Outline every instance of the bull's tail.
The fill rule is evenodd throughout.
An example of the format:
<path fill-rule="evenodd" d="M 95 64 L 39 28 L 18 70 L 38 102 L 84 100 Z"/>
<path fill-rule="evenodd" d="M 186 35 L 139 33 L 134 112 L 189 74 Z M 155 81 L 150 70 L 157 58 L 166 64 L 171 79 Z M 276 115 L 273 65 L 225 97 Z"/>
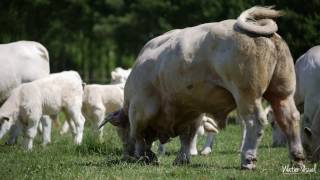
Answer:
<path fill-rule="evenodd" d="M 276 18 L 281 16 L 284 14 L 280 11 L 274 10 L 272 6 L 270 7 L 263 7 L 255 6 L 241 13 L 241 14 L 237 19 L 236 25 L 241 29 L 248 32 L 260 35 L 270 35 L 276 32 L 278 29 L 276 22 L 271 19 Z"/>
<path fill-rule="evenodd" d="M 99 129 L 105 125 L 105 124 L 109 122 L 113 125 L 119 127 L 125 127 L 129 124 L 129 120 L 128 115 L 123 111 L 125 110 L 121 109 L 120 110 L 110 113 L 105 119 L 99 126 Z"/>

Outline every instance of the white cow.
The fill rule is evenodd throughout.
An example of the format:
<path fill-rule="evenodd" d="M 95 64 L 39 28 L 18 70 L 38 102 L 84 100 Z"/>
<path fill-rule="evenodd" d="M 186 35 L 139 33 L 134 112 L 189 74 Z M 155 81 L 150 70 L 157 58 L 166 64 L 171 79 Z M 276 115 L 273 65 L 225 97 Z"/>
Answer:
<path fill-rule="evenodd" d="M 26 150 L 31 150 L 33 145 L 33 140 L 37 132 L 37 126 L 42 115 L 56 116 L 60 111 L 64 112 L 68 121 L 73 121 L 76 127 L 73 131 L 75 137 L 74 140 L 75 144 L 79 144 L 82 142 L 83 130 L 85 120 L 81 112 L 83 91 L 82 86 L 82 81 L 78 73 L 74 71 L 65 71 L 67 72 L 56 73 L 44 78 L 31 82 L 23 84 L 14 89 L 12 93 L 0 109 L 0 124 L 3 126 L 7 124 L 11 125 L 18 122 L 22 127 L 22 130 L 24 134 L 24 138 L 23 145 Z M 0 139 L 6 132 L 1 130 L 0 135 Z M 51 118 L 55 120 L 55 117 Z"/>
<path fill-rule="evenodd" d="M 105 115 L 109 113 L 117 110 L 123 107 L 123 94 L 124 84 L 127 78 L 130 73 L 131 69 L 126 70 L 118 67 L 113 71 L 111 73 L 111 85 L 101 85 L 95 84 L 89 85 L 85 85 L 84 89 L 83 106 L 82 111 L 86 119 L 92 120 L 92 130 L 98 138 L 98 141 L 101 142 L 103 141 L 103 128 L 98 128 L 99 126 L 105 118 Z M 68 130 L 70 125 L 73 126 L 73 124 L 69 124 L 65 122 L 59 134 L 65 134 Z"/>
<path fill-rule="evenodd" d="M 320 46 L 315 46 L 309 50 L 298 59 L 295 65 L 295 69 L 297 76 L 297 86 L 296 90 L 295 99 L 297 105 L 302 112 L 304 112 L 303 119 L 302 123 L 303 123 L 304 130 L 302 135 L 303 139 L 303 145 L 308 158 L 313 161 L 320 161 Z"/>
<path fill-rule="evenodd" d="M 50 71 L 49 64 L 49 57 L 47 49 L 39 43 L 31 41 L 20 41 L 7 44 L 0 44 L 0 79 L 1 77 L 0 86 L 0 104 L 4 102 L 9 96 L 12 90 L 22 83 L 29 82 L 49 75 Z"/>
<path fill-rule="evenodd" d="M 235 20 L 228 20 L 181 29 L 173 30 L 151 40 L 143 47 L 127 80 L 124 93 L 124 105 L 122 109 L 109 115 L 106 121 L 118 126 L 123 144 L 125 157 L 143 158 L 147 163 L 157 162 L 157 157 L 151 150 L 152 142 L 159 139 L 161 143 L 167 142 L 169 138 L 179 136 L 181 143 L 181 148 L 173 164 L 182 164 L 189 163 L 190 151 L 190 145 L 200 123 L 199 116 L 203 113 L 211 114 L 218 124 L 225 121 L 229 112 L 236 108 L 245 124 L 246 132 L 241 154 L 241 168 L 246 169 L 255 169 L 257 149 L 263 133 L 263 127 L 268 123 L 262 104 L 263 96 L 272 106 L 277 122 L 288 137 L 290 157 L 298 165 L 303 166 L 304 155 L 301 143 L 299 128 L 299 113 L 296 108 L 293 97 L 295 90 L 296 77 L 295 77 L 293 60 L 288 47 L 284 40 L 276 34 L 277 25 L 272 19 L 278 17 L 281 13 L 270 8 L 254 7 L 245 11 Z"/>
<path fill-rule="evenodd" d="M 84 89 L 83 106 L 82 111 L 86 118 L 92 120 L 92 130 L 98 138 L 99 142 L 103 142 L 103 128 L 99 129 L 99 125 L 102 123 L 105 118 L 105 115 L 111 112 L 113 112 L 123 107 L 123 84 L 105 85 L 91 84 L 93 85 L 86 85 Z"/>
<path fill-rule="evenodd" d="M 5 44 L 0 44 L 0 105 L 8 98 L 14 88 L 18 86 L 22 83 L 30 82 L 44 77 L 48 76 L 50 72 L 49 63 L 49 55 L 47 50 L 44 46 L 37 42 L 29 41 L 19 41 L 11 43 Z M 12 144 L 16 143 L 16 136 L 19 131 L 18 125 L 13 125 L 11 129 L 9 141 L 8 139 L 7 144 Z M 51 119 L 47 116 L 45 116 L 41 119 L 45 129 L 51 128 Z M 7 126 L 2 128 L 8 128 Z"/>

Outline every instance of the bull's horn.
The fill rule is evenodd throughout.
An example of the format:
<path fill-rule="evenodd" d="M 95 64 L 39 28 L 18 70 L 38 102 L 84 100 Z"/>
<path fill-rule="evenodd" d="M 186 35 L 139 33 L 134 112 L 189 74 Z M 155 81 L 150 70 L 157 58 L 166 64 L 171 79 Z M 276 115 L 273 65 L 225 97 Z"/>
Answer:
<path fill-rule="evenodd" d="M 102 128 L 105 124 L 109 122 L 111 118 L 109 114 L 99 126 L 98 129 Z"/>

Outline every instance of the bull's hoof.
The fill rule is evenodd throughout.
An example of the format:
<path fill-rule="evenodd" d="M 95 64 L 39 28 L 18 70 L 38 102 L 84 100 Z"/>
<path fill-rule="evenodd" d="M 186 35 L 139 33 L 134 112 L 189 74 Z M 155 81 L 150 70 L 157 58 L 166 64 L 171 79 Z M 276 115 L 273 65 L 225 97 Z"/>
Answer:
<path fill-rule="evenodd" d="M 136 161 L 139 163 L 141 163 L 147 165 L 157 165 L 155 166 L 159 165 L 159 161 L 156 159 L 150 159 L 150 157 L 146 156 L 142 156 Z"/>
<path fill-rule="evenodd" d="M 298 160 L 300 161 L 291 161 L 291 167 L 293 167 L 303 169 L 305 168 L 304 161 L 302 160 Z"/>
<path fill-rule="evenodd" d="M 122 155 L 124 156 L 120 159 L 123 161 L 129 163 L 133 163 L 137 161 L 137 159 L 135 157 L 127 155 Z"/>
<path fill-rule="evenodd" d="M 256 159 L 252 159 L 252 160 L 247 159 L 245 163 L 241 164 L 241 169 L 244 170 L 255 170 L 256 168 Z"/>
<path fill-rule="evenodd" d="M 202 149 L 201 155 L 208 155 L 212 152 L 211 148 L 207 147 L 203 150 Z"/>
<path fill-rule="evenodd" d="M 188 156 L 185 154 L 181 155 L 179 155 L 175 160 L 173 163 L 173 165 L 185 165 L 190 164 L 190 160 Z"/>

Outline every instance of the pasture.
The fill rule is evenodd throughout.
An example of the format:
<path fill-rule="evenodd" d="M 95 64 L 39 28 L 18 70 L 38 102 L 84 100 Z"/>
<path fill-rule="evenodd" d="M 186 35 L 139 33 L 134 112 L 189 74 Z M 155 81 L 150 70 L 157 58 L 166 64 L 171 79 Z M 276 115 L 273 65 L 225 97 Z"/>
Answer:
<path fill-rule="evenodd" d="M 320 179 L 320 169 L 317 167 L 317 173 L 312 173 L 282 174 L 282 167 L 289 164 L 288 154 L 286 148 L 271 148 L 271 127 L 267 127 L 263 140 L 258 150 L 258 161 L 257 169 L 253 171 L 246 171 L 240 170 L 240 164 L 239 149 L 241 138 L 241 129 L 239 125 L 231 124 L 227 126 L 226 130 L 222 130 L 216 137 L 213 149 L 213 153 L 208 156 L 200 156 L 192 157 L 190 165 L 182 166 L 173 166 L 172 163 L 179 148 L 179 143 L 177 138 L 172 140 L 167 146 L 167 154 L 160 157 L 160 166 L 145 165 L 137 163 L 130 163 L 121 161 L 121 147 L 120 142 L 113 127 L 109 123 L 105 129 L 105 142 L 99 145 L 95 144 L 90 136 L 90 127 L 86 125 L 84 140 L 82 145 L 77 147 L 72 142 L 71 134 L 60 136 L 57 128 L 53 128 L 52 144 L 45 147 L 41 146 L 41 137 L 38 135 L 35 142 L 33 151 L 29 152 L 24 151 L 20 146 L 8 146 L 4 145 L 4 139 L 0 141 L 0 176 L 2 180 L 11 179 L 199 179 L 203 180 L 208 179 L 311 179 Z M 204 138 L 200 137 L 199 148 L 204 142 Z"/>

